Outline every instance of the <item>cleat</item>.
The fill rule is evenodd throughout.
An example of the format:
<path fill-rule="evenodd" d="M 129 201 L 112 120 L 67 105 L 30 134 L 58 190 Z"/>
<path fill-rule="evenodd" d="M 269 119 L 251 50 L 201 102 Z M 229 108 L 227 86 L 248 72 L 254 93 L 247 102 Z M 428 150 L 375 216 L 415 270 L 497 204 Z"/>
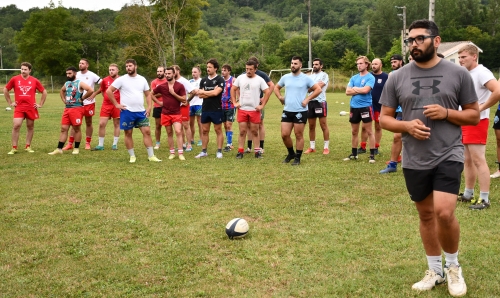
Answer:
<path fill-rule="evenodd" d="M 255 158 L 257 158 L 262 159 L 263 157 L 261 152 L 259 151 L 260 152 L 255 152 Z"/>
<path fill-rule="evenodd" d="M 482 201 L 477 202 L 477 203 L 470 206 L 469 205 L 469 209 L 474 210 L 480 210 L 485 209 L 490 207 L 490 202 L 486 202 L 481 200 Z"/>
<path fill-rule="evenodd" d="M 228 152 L 232 150 L 234 147 L 231 145 L 227 145 L 223 150 L 224 152 Z"/>
<path fill-rule="evenodd" d="M 130 156 L 129 164 L 130 163 L 135 163 L 136 161 L 136 157 L 134 156 Z"/>
<path fill-rule="evenodd" d="M 216 154 L 216 158 L 220 159 L 224 157 L 223 156 L 222 152 L 217 152 Z"/>
<path fill-rule="evenodd" d="M 86 143 L 85 146 L 85 150 L 91 150 L 91 146 L 90 143 Z"/>
<path fill-rule="evenodd" d="M 387 167 L 379 172 L 380 174 L 384 174 L 388 173 L 397 172 L 397 167 L 392 167 L 388 165 Z"/>
<path fill-rule="evenodd" d="M 293 159 L 295 158 L 295 154 L 291 155 L 290 153 L 283 161 L 282 163 L 288 163 Z"/>
<path fill-rule="evenodd" d="M 470 202 L 474 204 L 475 203 L 477 202 L 475 201 L 473 196 L 469 198 L 465 197 L 463 193 L 460 193 L 457 198 L 458 201 L 465 202 Z"/>
<path fill-rule="evenodd" d="M 204 152 L 202 152 L 200 153 L 194 157 L 196 158 L 200 159 L 198 158 L 203 158 L 208 156 L 208 153 Z"/>
<path fill-rule="evenodd" d="M 369 163 L 372 164 L 376 162 L 374 156 L 370 156 Z"/>
<path fill-rule="evenodd" d="M 500 170 L 497 171 L 491 175 L 490 174 L 490 178 L 499 178 L 500 176 Z"/>
<path fill-rule="evenodd" d="M 460 297 L 465 295 L 467 291 L 467 288 L 464 279 L 462 275 L 462 267 L 451 264 L 450 267 L 445 267 L 444 269 L 446 276 L 448 286 L 448 290 L 451 296 L 456 297 Z"/>
<path fill-rule="evenodd" d="M 292 166 L 296 166 L 300 165 L 300 159 L 299 157 L 295 157 L 293 162 L 291 164 Z"/>
<path fill-rule="evenodd" d="M 112 150 L 118 150 L 117 145 L 112 145 Z"/>
<path fill-rule="evenodd" d="M 357 160 L 358 158 L 358 156 L 356 155 L 350 154 L 348 157 L 343 159 L 344 161 Z"/>
<path fill-rule="evenodd" d="M 367 152 L 366 148 L 364 149 L 361 147 L 357 149 L 357 153 L 359 154 L 363 154 Z"/>
<path fill-rule="evenodd" d="M 323 150 L 323 154 L 325 155 L 328 155 L 330 152 L 328 148 L 326 148 Z"/>
<path fill-rule="evenodd" d="M 242 159 L 244 156 L 245 155 L 241 152 L 238 152 L 236 156 L 237 159 Z"/>
<path fill-rule="evenodd" d="M 154 150 L 158 150 L 160 148 L 160 144 L 157 143 L 153 148 Z"/>
<path fill-rule="evenodd" d="M 422 291 L 427 291 L 433 289 L 435 286 L 443 283 L 446 282 L 446 279 L 438 274 L 433 270 L 426 270 L 424 278 L 420 281 L 414 284 L 413 284 L 412 288 L 413 290 Z"/>
<path fill-rule="evenodd" d="M 264 150 L 265 149 L 261 148 L 260 153 L 263 154 L 264 154 Z"/>
<path fill-rule="evenodd" d="M 304 154 L 314 153 L 317 151 L 315 149 L 309 148 L 305 151 L 304 150 Z"/>
<path fill-rule="evenodd" d="M 14 149 L 14 148 L 6 154 L 11 155 L 13 155 L 17 153 L 17 149 Z"/>
<path fill-rule="evenodd" d="M 200 140 L 197 142 L 197 146 L 202 146 L 202 141 Z"/>
<path fill-rule="evenodd" d="M 24 150 L 29 153 L 34 153 L 35 151 L 29 146 L 24 149 Z"/>
<path fill-rule="evenodd" d="M 245 153 L 251 153 L 252 152 L 251 148 L 247 148 L 244 152 Z"/>
<path fill-rule="evenodd" d="M 187 152 L 191 152 L 193 150 L 191 145 L 188 145 L 185 151 Z"/>
<path fill-rule="evenodd" d="M 62 149 L 55 149 L 55 150 L 47 154 L 52 155 L 63 154 L 63 153 Z"/>
<path fill-rule="evenodd" d="M 150 157 L 149 156 L 148 160 L 154 162 L 159 162 L 163 161 L 159 159 L 154 155 Z"/>
<path fill-rule="evenodd" d="M 74 148 L 72 152 L 73 155 L 78 155 L 79 153 L 79 148 Z"/>
<path fill-rule="evenodd" d="M 195 145 L 195 143 L 193 139 L 191 142 L 191 145 Z"/>
<path fill-rule="evenodd" d="M 374 153 L 375 155 L 379 155 L 380 153 L 379 152 L 379 148 L 375 148 L 375 152 Z"/>
<path fill-rule="evenodd" d="M 64 151 L 68 151 L 73 149 L 73 144 L 67 144 L 66 146 L 61 149 Z"/>
<path fill-rule="evenodd" d="M 179 160 L 183 161 L 187 160 L 186 159 L 183 154 L 179 154 L 178 158 L 179 156 Z"/>
<path fill-rule="evenodd" d="M 97 146 L 90 151 L 103 151 L 104 150 L 104 146 Z"/>
<path fill-rule="evenodd" d="M 169 160 L 173 160 L 175 158 L 175 154 L 170 154 L 168 158 Z"/>

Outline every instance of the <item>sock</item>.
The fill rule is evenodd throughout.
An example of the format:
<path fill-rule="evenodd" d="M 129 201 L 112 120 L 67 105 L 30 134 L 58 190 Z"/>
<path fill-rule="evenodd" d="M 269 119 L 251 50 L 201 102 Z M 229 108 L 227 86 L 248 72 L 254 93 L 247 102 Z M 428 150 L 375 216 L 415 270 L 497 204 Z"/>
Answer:
<path fill-rule="evenodd" d="M 374 148 L 375 149 L 370 149 L 370 157 L 373 157 L 375 154 L 376 149 Z"/>
<path fill-rule="evenodd" d="M 225 134 L 227 134 L 227 143 L 228 145 L 232 145 L 232 141 L 233 133 L 232 131 L 229 131 Z"/>
<path fill-rule="evenodd" d="M 366 144 L 368 143 L 364 142 L 361 142 L 360 147 L 365 150 L 366 150 Z"/>
<path fill-rule="evenodd" d="M 261 150 L 261 148 L 256 148 L 258 147 L 254 148 L 254 152 L 257 153 L 259 153 Z"/>
<path fill-rule="evenodd" d="M 251 150 L 252 146 L 252 141 L 250 140 L 248 141 L 247 142 L 247 148 L 250 148 Z"/>
<path fill-rule="evenodd" d="M 352 148 L 352 154 L 353 156 L 357 156 L 357 148 Z"/>
<path fill-rule="evenodd" d="M 480 196 L 481 200 L 485 202 L 489 202 L 489 192 L 484 192 L 480 191 Z"/>
<path fill-rule="evenodd" d="M 25 147 L 25 149 L 30 147 L 30 144 L 26 144 Z M 17 146 L 16 147 L 17 149 Z"/>
<path fill-rule="evenodd" d="M 432 270 L 438 274 L 442 276 L 443 276 L 442 260 L 442 256 L 441 255 L 439 256 L 427 256 L 427 259 L 429 270 Z"/>
<path fill-rule="evenodd" d="M 244 148 L 238 148 L 238 152 L 240 153 L 244 153 Z"/>
<path fill-rule="evenodd" d="M 68 144 L 71 145 L 74 143 L 74 137 L 70 136 Z"/>
<path fill-rule="evenodd" d="M 12 146 L 12 148 L 17 150 L 18 146 Z"/>
<path fill-rule="evenodd" d="M 203 154 L 204 153 L 207 153 L 207 149 L 202 149 Z"/>
<path fill-rule="evenodd" d="M 154 148 L 152 147 L 148 147 L 146 148 L 147 150 L 148 157 L 150 157 L 154 156 Z"/>
<path fill-rule="evenodd" d="M 75 142 L 74 144 L 74 148 L 79 148 L 80 144 L 80 142 Z"/>
<path fill-rule="evenodd" d="M 56 148 L 61 149 L 63 148 L 65 143 L 63 142 L 59 142 L 58 145 L 59 146 Z"/>
<path fill-rule="evenodd" d="M 175 154 L 175 149 L 174 148 L 170 148 L 170 154 Z M 177 149 L 180 150 L 182 149 Z"/>
<path fill-rule="evenodd" d="M 293 146 L 288 148 L 287 147 L 288 153 L 288 155 L 291 156 L 295 155 L 295 151 L 293 150 Z"/>
<path fill-rule="evenodd" d="M 465 188 L 464 193 L 464 197 L 466 198 L 470 198 L 474 196 L 474 189 L 471 189 Z"/>
<path fill-rule="evenodd" d="M 222 153 L 222 149 L 217 149 L 217 153 Z"/>
<path fill-rule="evenodd" d="M 324 142 L 324 149 L 328 149 L 329 147 L 329 140 L 325 141 Z"/>
<path fill-rule="evenodd" d="M 315 141 L 310 141 L 310 148 L 314 150 L 315 148 Z"/>
<path fill-rule="evenodd" d="M 160 141 L 156 141 L 156 145 L 160 145 Z"/>
<path fill-rule="evenodd" d="M 264 140 L 260 140 L 260 148 L 263 149 L 264 149 Z"/>
<path fill-rule="evenodd" d="M 127 151 L 128 151 L 130 156 L 135 156 L 135 153 L 133 148 L 131 149 L 127 149 Z"/>
<path fill-rule="evenodd" d="M 104 137 L 99 137 L 98 140 L 98 146 L 99 146 L 103 147 L 104 145 Z"/>
<path fill-rule="evenodd" d="M 303 150 L 297 150 L 296 153 L 296 158 L 298 158 L 300 160 Z"/>
<path fill-rule="evenodd" d="M 91 141 L 91 137 L 86 137 L 86 143 L 89 143 L 90 145 Z"/>
<path fill-rule="evenodd" d="M 390 161 L 389 164 L 390 167 L 393 168 L 397 168 L 397 163 L 398 165 L 397 161 Z"/>
<path fill-rule="evenodd" d="M 455 253 L 450 253 L 444 252 L 445 258 L 445 267 L 449 267 L 452 264 L 459 266 L 458 259 L 458 251 Z"/>
<path fill-rule="evenodd" d="M 375 143 L 375 147 L 377 150 L 380 146 L 380 144 L 379 143 Z"/>
<path fill-rule="evenodd" d="M 117 145 L 119 140 L 119 137 L 114 137 L 113 141 L 113 145 Z"/>
<path fill-rule="evenodd" d="M 178 149 L 178 155 L 183 155 L 183 150 L 182 149 Z"/>

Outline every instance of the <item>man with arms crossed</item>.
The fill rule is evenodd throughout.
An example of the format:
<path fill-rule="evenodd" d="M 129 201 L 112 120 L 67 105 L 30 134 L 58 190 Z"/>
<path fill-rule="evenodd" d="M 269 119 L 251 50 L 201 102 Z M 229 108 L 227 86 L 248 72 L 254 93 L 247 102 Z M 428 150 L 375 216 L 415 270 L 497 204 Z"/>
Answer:
<path fill-rule="evenodd" d="M 143 141 L 148 153 L 148 161 L 161 162 L 154 154 L 154 150 L 150 133 L 150 125 L 148 117 L 152 107 L 149 88 L 147 81 L 143 76 L 137 74 L 137 62 L 133 59 L 126 59 L 126 68 L 127 74 L 116 79 L 106 91 L 109 98 L 116 108 L 120 109 L 120 129 L 124 130 L 125 136 L 125 144 L 130 156 L 129 163 L 135 163 L 136 159 L 133 140 L 133 128 L 139 128 L 143 136 Z M 115 89 L 120 91 L 120 103 L 118 103 L 114 96 Z M 147 100 L 147 111 L 144 107 L 144 95 Z"/>
<path fill-rule="evenodd" d="M 196 94 L 201 98 L 203 98 L 201 122 L 202 124 L 202 152 L 198 154 L 195 158 L 202 158 L 208 156 L 207 150 L 209 139 L 209 135 L 211 123 L 213 123 L 216 134 L 217 151 L 216 158 L 223 158 L 222 149 L 224 139 L 222 133 L 222 109 L 221 98 L 225 82 L 223 78 L 216 73 L 219 68 L 219 65 L 216 59 L 212 58 L 207 61 L 207 77 L 203 78 L 200 83 L 200 88 Z"/>
<path fill-rule="evenodd" d="M 454 213 L 463 167 L 463 155 L 464 147 L 461 141 L 461 125 L 476 125 L 479 121 L 479 109 L 472 79 L 466 69 L 438 57 L 437 49 L 441 42 L 437 25 L 429 20 L 413 21 L 409 28 L 409 38 L 405 41 L 413 58 L 414 62 L 392 74 L 385 85 L 380 102 L 382 106 L 380 123 L 383 129 L 403 134 L 403 172 L 411 200 L 415 202 L 420 221 L 420 233 L 428 263 L 428 268 L 423 279 L 411 287 L 419 291 L 430 290 L 436 285 L 447 281 L 449 293 L 456 298 L 465 295 L 467 289 L 458 260 L 458 250 L 460 234 L 459 223 Z M 398 105 L 402 107 L 404 120 L 398 121 L 394 117 Z M 445 256 L 444 273 L 442 266 L 442 250 Z M 463 111 L 457 111 L 460 105 Z"/>
<path fill-rule="evenodd" d="M 72 154 L 76 155 L 79 154 L 79 147 L 82 136 L 81 131 L 82 118 L 84 117 L 85 109 L 83 105 L 84 100 L 93 94 L 93 90 L 90 86 L 76 78 L 77 69 L 74 67 L 68 67 L 66 70 L 66 75 L 68 80 L 60 90 L 60 98 L 66 106 L 63 113 L 61 123 L 61 131 L 57 149 L 47 154 L 52 155 L 62 154 L 65 141 L 67 140 L 69 127 L 72 126 L 74 133 L 74 146 Z"/>
<path fill-rule="evenodd" d="M 155 151 L 156 150 L 160 148 L 161 138 L 161 129 L 162 131 L 161 118 L 162 106 L 161 106 L 155 101 L 152 103 L 154 104 L 153 111 L 153 117 L 155 120 L 155 137 L 156 143 L 154 147 Z M 165 77 L 165 67 L 161 66 L 157 66 L 157 78 L 152 81 L 151 84 L 151 90 L 152 90 L 161 84 L 166 83 L 167 81 Z M 161 98 L 161 94 L 157 94 L 156 96 L 157 98 Z"/>
<path fill-rule="evenodd" d="M 329 82 L 329 78 L 327 74 L 322 71 L 323 64 L 320 58 L 315 58 L 313 61 L 313 71 L 310 77 L 322 90 L 320 94 L 316 98 L 311 100 L 308 104 L 308 116 L 309 128 L 310 148 L 303 153 L 307 154 L 315 152 L 315 140 L 316 118 L 319 118 L 320 126 L 323 132 L 324 144 L 323 154 L 329 154 L 329 131 L 327 123 L 327 111 L 326 92 Z"/>
<path fill-rule="evenodd" d="M 13 77 L 11 79 L 4 88 L 3 92 L 8 105 L 14 107 L 12 138 L 12 149 L 7 153 L 10 155 L 17 153 L 18 142 L 20 129 L 25 118 L 27 130 L 25 150 L 30 153 L 34 152 L 31 147 L 31 143 L 34 132 L 34 121 L 39 118 L 38 108 L 42 107 L 48 94 L 38 79 L 30 76 L 32 65 L 26 61 L 21 64 L 21 74 Z M 42 93 L 41 99 L 39 105 L 36 101 L 36 90 Z M 11 99 L 9 91 L 14 88 L 14 103 Z"/>
<path fill-rule="evenodd" d="M 265 81 L 260 77 L 256 75 L 257 63 L 252 60 L 246 61 L 246 73 L 239 76 L 234 83 L 233 87 L 230 91 L 231 93 L 230 97 L 234 106 L 238 111 L 237 119 L 239 126 L 238 151 L 236 158 L 241 159 L 244 155 L 244 150 L 245 140 L 247 136 L 247 129 L 249 129 L 256 145 L 259 138 L 258 130 L 261 119 L 261 112 L 268 100 L 271 93 L 271 91 Z M 262 158 L 261 148 L 255 147 L 255 158 Z M 239 101 L 236 101 L 236 94 L 239 89 Z M 259 94 L 264 91 L 264 96 L 262 101 Z"/>
<path fill-rule="evenodd" d="M 188 152 L 192 151 L 191 139 L 193 138 L 192 133 L 190 127 L 190 105 L 187 100 L 189 95 L 194 92 L 194 88 L 190 82 L 185 78 L 181 74 L 181 68 L 177 65 L 173 65 L 174 71 L 174 78 L 177 82 L 181 83 L 184 87 L 186 95 L 186 101 L 181 102 L 180 107 L 182 118 L 182 132 L 183 148 Z"/>
<path fill-rule="evenodd" d="M 189 97 L 188 101 L 190 105 L 190 111 L 189 115 L 190 115 L 191 145 L 195 145 L 194 138 L 196 129 L 195 128 L 195 123 L 197 123 L 199 135 L 199 139 L 197 143 L 197 147 L 202 145 L 201 136 L 202 129 L 201 128 L 201 121 L 202 105 L 203 99 L 202 99 L 196 95 L 200 87 L 201 77 L 200 79 L 201 71 L 200 66 L 196 66 L 192 68 L 192 76 L 193 78 L 189 81 L 192 85 L 194 89 L 192 94 Z"/>
<path fill-rule="evenodd" d="M 301 157 L 303 151 L 304 143 L 303 134 L 307 117 L 308 105 L 309 101 L 317 97 L 321 92 L 321 88 L 308 76 L 301 72 L 302 64 L 302 58 L 299 56 L 293 56 L 291 62 L 291 73 L 284 75 L 273 89 L 276 96 L 284 106 L 281 122 L 281 133 L 282 139 L 289 153 L 282 163 L 288 163 L 293 159 L 292 166 L 300 165 Z M 297 152 L 293 150 L 293 142 L 291 136 L 292 129 L 294 130 Z M 282 87 L 286 87 L 284 98 L 280 92 Z M 313 91 L 307 96 L 308 90 Z"/>
<path fill-rule="evenodd" d="M 115 107 L 112 103 L 108 97 L 106 93 L 107 88 L 113 83 L 115 79 L 119 77 L 118 72 L 119 72 L 118 65 L 114 64 L 110 64 L 109 69 L 109 76 L 105 78 L 101 81 L 100 87 L 98 91 L 94 93 L 94 99 L 97 94 L 102 93 L 103 95 L 103 101 L 100 112 L 99 131 L 99 140 L 98 145 L 92 150 L 97 151 L 104 150 L 104 142 L 107 124 L 109 119 L 113 119 L 114 133 L 114 137 L 113 141 L 112 150 L 117 150 L 117 146 L 119 138 L 120 132 L 120 110 Z M 114 95 L 118 103 L 120 102 L 120 95 L 118 90 L 115 90 Z"/>
<path fill-rule="evenodd" d="M 167 131 L 168 143 L 170 150 L 169 160 L 175 159 L 175 152 L 173 136 L 173 130 L 174 128 L 177 139 L 177 144 L 179 159 L 181 160 L 185 160 L 183 153 L 182 117 L 180 103 L 186 103 L 186 92 L 183 84 L 174 79 L 175 73 L 176 71 L 174 67 L 169 67 L 165 69 L 165 75 L 167 80 L 167 84 L 161 84 L 152 90 L 151 99 L 162 107 L 161 122 Z M 156 94 L 161 94 L 161 101 L 156 98 Z"/>
<path fill-rule="evenodd" d="M 490 179 L 489 169 L 486 160 L 485 153 L 490 111 L 488 107 L 480 112 L 480 121 L 478 125 L 474 126 L 462 126 L 462 141 L 465 147 L 465 160 L 464 165 L 465 187 L 465 191 L 458 196 L 459 200 L 466 202 L 471 202 L 474 198 L 474 189 L 476 178 L 479 182 L 480 194 L 476 204 L 470 206 L 471 209 L 482 209 L 490 207 L 489 197 Z M 497 102 L 500 98 L 500 87 L 491 71 L 482 65 L 478 64 L 478 50 L 476 46 L 470 44 L 461 48 L 458 52 L 460 65 L 466 67 L 474 81 L 474 85 L 480 107 L 491 97 L 491 101 Z"/>

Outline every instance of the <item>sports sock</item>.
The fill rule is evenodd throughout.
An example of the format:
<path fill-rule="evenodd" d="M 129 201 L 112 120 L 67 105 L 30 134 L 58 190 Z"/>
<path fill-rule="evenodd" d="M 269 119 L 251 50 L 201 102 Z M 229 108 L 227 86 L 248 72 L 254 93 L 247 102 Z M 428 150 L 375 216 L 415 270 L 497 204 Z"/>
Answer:
<path fill-rule="evenodd" d="M 303 152 L 303 150 L 297 150 L 296 153 L 296 159 L 297 157 L 300 161 L 301 156 Z"/>
<path fill-rule="evenodd" d="M 485 202 L 489 202 L 489 192 L 484 192 L 480 191 L 480 196 L 481 200 Z"/>
<path fill-rule="evenodd" d="M 377 150 L 380 146 L 380 144 L 379 143 L 375 143 L 375 147 Z"/>
<path fill-rule="evenodd" d="M 12 148 L 17 150 L 18 146 L 12 146 Z"/>
<path fill-rule="evenodd" d="M 98 146 L 103 147 L 104 145 L 104 137 L 99 137 L 98 140 Z"/>
<path fill-rule="evenodd" d="M 264 140 L 260 140 L 260 148 L 263 149 L 264 149 Z"/>
<path fill-rule="evenodd" d="M 29 145 L 31 144 L 26 144 L 25 147 L 25 149 L 31 146 Z M 16 145 L 16 147 L 17 147 L 17 146 Z"/>
<path fill-rule="evenodd" d="M 152 147 L 148 147 L 146 148 L 147 150 L 148 157 L 150 157 L 154 156 L 154 148 Z"/>
<path fill-rule="evenodd" d="M 474 189 L 471 189 L 465 188 L 464 193 L 464 197 L 469 198 L 473 197 L 474 195 Z"/>
<path fill-rule="evenodd" d="M 370 149 L 370 157 L 373 157 L 375 154 L 376 149 L 374 148 L 375 149 Z"/>
<path fill-rule="evenodd" d="M 87 135 L 86 139 L 86 143 L 91 143 L 91 137 L 88 137 Z"/>
<path fill-rule="evenodd" d="M 128 151 L 130 156 L 135 156 L 135 153 L 133 148 L 131 149 L 127 149 L 127 151 Z"/>
<path fill-rule="evenodd" d="M 397 163 L 398 165 L 397 161 L 390 161 L 389 164 L 390 167 L 393 168 L 397 168 Z"/>
<path fill-rule="evenodd" d="M 70 136 L 68 144 L 71 145 L 74 143 L 74 137 Z"/>
<path fill-rule="evenodd" d="M 357 148 L 352 148 L 352 154 L 353 156 L 357 156 Z"/>
<path fill-rule="evenodd" d="M 204 153 L 207 153 L 207 149 L 202 149 L 203 154 Z"/>
<path fill-rule="evenodd" d="M 329 147 L 329 140 L 325 141 L 324 142 L 324 149 L 328 149 Z"/>
<path fill-rule="evenodd" d="M 80 144 L 80 142 L 75 142 L 74 144 L 74 148 L 79 148 Z"/>
<path fill-rule="evenodd" d="M 443 277 L 442 258 L 442 256 L 440 255 L 438 256 L 427 256 L 427 259 L 429 270 L 432 270 Z"/>
<path fill-rule="evenodd" d="M 459 266 L 458 259 L 458 251 L 455 253 L 450 253 L 444 252 L 445 258 L 445 266 L 448 267 L 452 264 Z"/>
<path fill-rule="evenodd" d="M 170 154 L 175 154 L 175 149 L 174 148 L 170 148 Z M 180 150 L 182 149 L 177 149 Z"/>
<path fill-rule="evenodd" d="M 119 140 L 119 137 L 114 137 L 113 141 L 113 145 L 117 145 Z"/>
<path fill-rule="evenodd" d="M 366 150 L 366 144 L 368 143 L 364 142 L 361 142 L 360 147 L 365 150 Z"/>
<path fill-rule="evenodd" d="M 222 153 L 222 149 L 217 149 L 217 153 Z"/>
<path fill-rule="evenodd" d="M 63 148 L 65 143 L 63 142 L 58 142 L 58 147 L 56 148 L 61 149 Z"/>
<path fill-rule="evenodd" d="M 178 153 L 179 155 L 183 155 L 183 149 L 178 149 Z"/>
<path fill-rule="evenodd" d="M 232 145 L 233 132 L 231 131 L 229 131 L 225 134 L 227 134 L 227 143 L 228 145 Z"/>
<path fill-rule="evenodd" d="M 156 141 L 156 145 L 160 145 L 160 141 Z"/>
<path fill-rule="evenodd" d="M 255 149 L 254 147 L 254 152 L 257 153 L 259 153 L 261 149 L 261 148 L 256 147 Z"/>
<path fill-rule="evenodd" d="M 238 152 L 240 153 L 244 153 L 244 148 L 238 148 Z"/>
<path fill-rule="evenodd" d="M 315 141 L 310 141 L 310 147 L 313 151 L 315 148 Z"/>
<path fill-rule="evenodd" d="M 247 142 L 247 148 L 251 148 L 250 149 L 252 148 L 252 142 L 253 141 L 249 140 Z"/>
<path fill-rule="evenodd" d="M 292 147 L 287 148 L 288 152 L 288 155 L 292 156 L 290 155 L 295 155 L 295 153 L 293 149 L 293 145 Z"/>

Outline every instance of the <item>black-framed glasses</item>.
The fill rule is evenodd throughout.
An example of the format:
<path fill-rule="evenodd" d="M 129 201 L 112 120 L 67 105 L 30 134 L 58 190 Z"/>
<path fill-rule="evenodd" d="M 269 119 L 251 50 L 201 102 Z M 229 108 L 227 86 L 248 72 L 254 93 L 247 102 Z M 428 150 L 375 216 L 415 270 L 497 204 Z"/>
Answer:
<path fill-rule="evenodd" d="M 429 38 L 433 38 L 437 36 L 435 35 L 420 35 L 414 38 L 409 38 L 404 40 L 405 44 L 408 46 L 412 45 L 415 41 L 417 45 L 423 44 L 425 40 L 425 39 Z"/>

